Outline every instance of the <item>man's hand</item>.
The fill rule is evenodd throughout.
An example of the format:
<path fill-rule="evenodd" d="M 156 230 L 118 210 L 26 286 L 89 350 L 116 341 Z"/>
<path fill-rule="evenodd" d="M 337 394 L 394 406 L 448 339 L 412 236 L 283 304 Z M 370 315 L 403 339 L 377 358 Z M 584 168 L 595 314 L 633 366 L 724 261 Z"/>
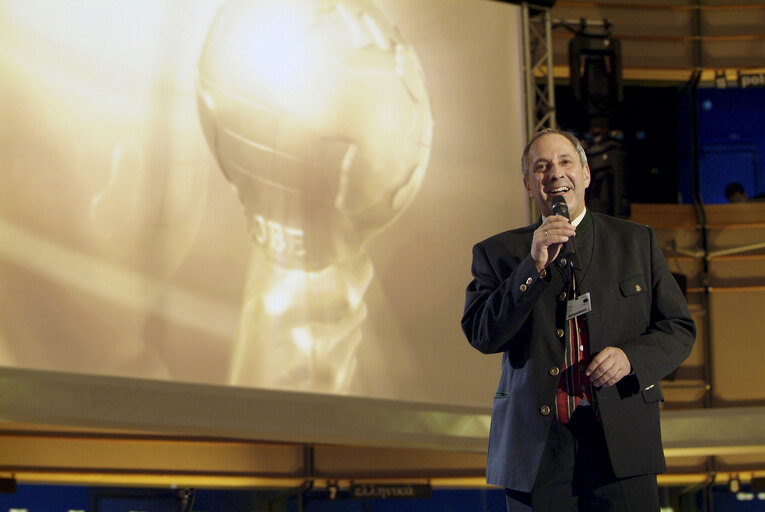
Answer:
<path fill-rule="evenodd" d="M 593 385 L 600 387 L 609 387 L 614 385 L 631 372 L 631 364 L 625 353 L 619 348 L 610 346 L 598 353 L 592 360 L 587 368 L 585 373 L 590 379 Z"/>
<path fill-rule="evenodd" d="M 534 232 L 531 250 L 531 256 L 535 263 L 537 270 L 540 271 L 548 266 L 558 255 L 563 244 L 576 234 L 575 228 L 564 216 L 554 215 L 546 218 L 540 227 Z"/>

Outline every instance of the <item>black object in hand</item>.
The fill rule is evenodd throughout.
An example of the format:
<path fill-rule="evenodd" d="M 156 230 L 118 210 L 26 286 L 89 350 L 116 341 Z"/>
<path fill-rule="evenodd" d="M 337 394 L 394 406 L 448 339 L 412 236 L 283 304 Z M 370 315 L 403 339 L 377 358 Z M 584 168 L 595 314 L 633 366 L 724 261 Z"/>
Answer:
<path fill-rule="evenodd" d="M 570 217 L 567 204 L 565 198 L 562 196 L 553 196 L 551 205 L 552 209 L 552 213 L 555 215 L 560 215 L 564 217 L 570 221 Z"/>

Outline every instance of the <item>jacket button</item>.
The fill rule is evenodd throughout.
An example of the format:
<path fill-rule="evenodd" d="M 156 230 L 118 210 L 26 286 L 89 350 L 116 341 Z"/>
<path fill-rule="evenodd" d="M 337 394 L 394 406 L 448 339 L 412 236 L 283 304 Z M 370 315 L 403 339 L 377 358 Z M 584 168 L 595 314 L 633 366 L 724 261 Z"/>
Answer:
<path fill-rule="evenodd" d="M 556 335 L 558 338 L 562 338 L 563 337 L 565 333 L 564 329 L 560 329 L 560 328 L 556 330 Z"/>
<path fill-rule="evenodd" d="M 567 296 L 566 292 L 562 292 L 559 296 L 559 301 L 562 302 L 566 300 Z"/>
<path fill-rule="evenodd" d="M 526 281 L 526 285 L 531 285 L 533 281 L 534 280 L 530 277 L 528 277 Z"/>
<path fill-rule="evenodd" d="M 542 415 L 546 416 L 550 414 L 551 413 L 551 409 L 549 406 L 545 405 L 543 406 L 541 406 L 539 410 Z"/>
<path fill-rule="evenodd" d="M 525 284 L 521 284 L 519 288 L 519 289 L 521 292 L 525 292 L 527 289 L 527 285 Z"/>
<path fill-rule="evenodd" d="M 551 376 L 555 376 L 559 375 L 560 371 L 561 370 L 557 367 L 551 367 L 549 371 L 549 373 Z"/>
<path fill-rule="evenodd" d="M 568 262 L 569 261 L 565 258 L 562 258 L 560 261 L 560 265 L 563 269 L 564 268 L 567 266 Z"/>
<path fill-rule="evenodd" d="M 640 285 L 638 284 L 635 285 L 635 290 L 636 292 L 640 292 L 642 289 Z"/>

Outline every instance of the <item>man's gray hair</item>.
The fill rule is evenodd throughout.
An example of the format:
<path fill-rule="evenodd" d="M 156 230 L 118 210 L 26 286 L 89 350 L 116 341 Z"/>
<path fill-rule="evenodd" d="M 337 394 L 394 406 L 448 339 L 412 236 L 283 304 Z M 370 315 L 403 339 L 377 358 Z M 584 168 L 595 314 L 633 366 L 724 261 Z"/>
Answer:
<path fill-rule="evenodd" d="M 536 133 L 529 141 L 525 147 L 522 156 L 522 171 L 524 177 L 528 178 L 529 172 L 529 167 L 527 159 L 530 149 L 534 142 L 543 136 L 550 134 L 557 134 L 562 136 L 569 140 L 575 148 L 583 168 L 587 165 L 587 159 L 585 151 L 580 141 L 573 135 L 569 132 L 551 128 L 549 128 Z"/>

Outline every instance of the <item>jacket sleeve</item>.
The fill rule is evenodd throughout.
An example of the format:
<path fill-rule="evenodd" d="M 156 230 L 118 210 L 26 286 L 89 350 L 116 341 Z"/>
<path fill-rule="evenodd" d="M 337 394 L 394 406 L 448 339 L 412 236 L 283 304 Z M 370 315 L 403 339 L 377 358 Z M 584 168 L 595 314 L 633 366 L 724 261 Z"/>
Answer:
<path fill-rule="evenodd" d="M 650 245 L 650 260 L 652 295 L 650 317 L 650 325 L 642 334 L 633 339 L 624 341 L 620 346 L 631 362 L 634 374 L 643 388 L 659 381 L 679 366 L 689 355 L 696 337 L 696 330 L 694 322 L 690 315 L 686 300 L 670 271 L 667 263 L 660 249 L 653 230 L 647 226 Z"/>
<path fill-rule="evenodd" d="M 495 353 L 507 350 L 527 323 L 535 304 L 549 284 L 548 278 L 541 278 L 530 255 L 513 264 L 507 261 L 489 257 L 487 247 L 492 247 L 488 241 L 473 247 L 472 279 L 466 290 L 465 308 L 461 323 L 462 329 L 472 346 L 484 353 Z"/>

